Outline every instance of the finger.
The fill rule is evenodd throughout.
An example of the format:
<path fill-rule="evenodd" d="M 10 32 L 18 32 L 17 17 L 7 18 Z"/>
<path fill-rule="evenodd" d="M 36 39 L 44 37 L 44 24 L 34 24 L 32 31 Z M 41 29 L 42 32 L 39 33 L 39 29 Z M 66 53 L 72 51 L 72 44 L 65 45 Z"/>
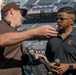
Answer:
<path fill-rule="evenodd" d="M 56 30 L 52 29 L 48 29 L 46 30 L 50 33 L 54 33 L 57 34 L 58 32 Z"/>
<path fill-rule="evenodd" d="M 46 62 L 48 62 L 47 58 L 43 55 L 40 54 L 40 57 L 45 59 Z"/>
<path fill-rule="evenodd" d="M 47 38 L 52 38 L 56 36 L 57 36 L 57 34 L 53 34 L 51 33 L 43 36 Z"/>
<path fill-rule="evenodd" d="M 51 30 L 55 30 L 56 32 L 56 28 L 52 27 L 54 26 L 48 25 L 47 25 Z"/>
<path fill-rule="evenodd" d="M 51 69 L 52 72 L 57 73 L 57 70 L 53 69 Z"/>
<path fill-rule="evenodd" d="M 48 32 L 50 34 L 58 34 L 58 32 L 56 31 L 50 30 L 46 30 L 46 32 Z"/>
<path fill-rule="evenodd" d="M 64 72 L 62 69 L 59 69 L 57 73 L 58 74 L 62 75 Z"/>

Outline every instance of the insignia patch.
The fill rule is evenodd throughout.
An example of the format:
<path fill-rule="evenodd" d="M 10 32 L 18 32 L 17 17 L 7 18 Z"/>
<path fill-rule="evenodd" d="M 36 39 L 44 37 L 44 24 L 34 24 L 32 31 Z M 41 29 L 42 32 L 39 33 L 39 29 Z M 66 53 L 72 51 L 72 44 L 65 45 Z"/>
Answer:
<path fill-rule="evenodd" d="M 68 44 L 71 45 L 73 41 L 74 40 L 68 40 Z"/>

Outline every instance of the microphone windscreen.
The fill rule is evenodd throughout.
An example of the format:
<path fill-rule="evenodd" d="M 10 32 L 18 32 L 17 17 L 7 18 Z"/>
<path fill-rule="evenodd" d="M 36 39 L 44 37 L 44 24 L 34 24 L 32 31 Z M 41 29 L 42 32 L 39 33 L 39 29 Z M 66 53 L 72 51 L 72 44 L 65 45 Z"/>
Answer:
<path fill-rule="evenodd" d="M 59 59 L 55 59 L 56 66 L 60 66 L 60 60 Z"/>
<path fill-rule="evenodd" d="M 60 30 L 57 26 L 56 30 L 59 32 Z"/>
<path fill-rule="evenodd" d="M 35 59 L 36 60 L 35 54 L 33 50 L 29 50 L 29 52 L 34 62 Z"/>
<path fill-rule="evenodd" d="M 34 50 L 29 50 L 29 52 L 32 56 L 33 55 L 35 54 L 34 51 Z"/>

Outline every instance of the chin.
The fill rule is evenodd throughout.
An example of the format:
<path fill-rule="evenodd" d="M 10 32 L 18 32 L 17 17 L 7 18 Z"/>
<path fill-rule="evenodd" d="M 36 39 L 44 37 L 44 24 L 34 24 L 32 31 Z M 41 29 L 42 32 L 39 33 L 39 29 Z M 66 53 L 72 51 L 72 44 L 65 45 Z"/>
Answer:
<path fill-rule="evenodd" d="M 59 29 L 63 29 L 63 27 L 58 27 Z"/>
<path fill-rule="evenodd" d="M 16 27 L 18 28 L 22 26 L 20 25 L 18 26 Z"/>
<path fill-rule="evenodd" d="M 22 22 L 21 24 L 18 26 L 22 26 Z"/>

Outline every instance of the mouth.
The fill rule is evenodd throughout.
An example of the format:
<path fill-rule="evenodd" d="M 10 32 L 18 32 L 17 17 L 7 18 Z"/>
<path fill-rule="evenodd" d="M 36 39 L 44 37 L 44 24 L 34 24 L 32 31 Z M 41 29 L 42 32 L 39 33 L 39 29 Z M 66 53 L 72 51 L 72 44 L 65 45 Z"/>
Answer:
<path fill-rule="evenodd" d="M 25 20 L 21 20 L 22 24 L 24 21 Z"/>
<path fill-rule="evenodd" d="M 58 22 L 58 26 L 61 26 L 63 24 L 59 23 Z"/>
<path fill-rule="evenodd" d="M 62 27 L 62 24 L 60 23 L 58 23 L 58 27 Z"/>

